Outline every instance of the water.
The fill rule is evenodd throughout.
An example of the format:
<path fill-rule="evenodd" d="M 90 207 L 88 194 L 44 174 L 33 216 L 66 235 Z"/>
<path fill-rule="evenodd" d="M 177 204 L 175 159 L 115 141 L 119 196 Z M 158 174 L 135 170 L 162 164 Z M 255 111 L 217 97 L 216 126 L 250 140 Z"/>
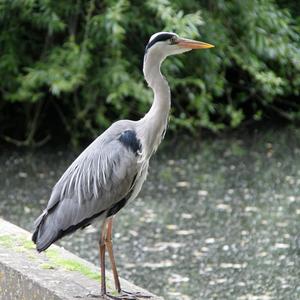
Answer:
<path fill-rule="evenodd" d="M 236 299 L 241 300 L 300 299 L 300 236 L 300 129 L 286 128 L 262 133 L 243 134 L 194 142 L 188 139 L 169 144 L 164 142 L 158 153 L 151 162 L 150 174 L 138 199 L 119 213 L 115 221 L 114 236 L 115 253 L 120 275 L 141 286 L 168 299 Z M 0 216 L 31 231 L 33 221 L 45 206 L 52 187 L 61 174 L 77 154 L 66 150 L 41 149 L 34 153 L 29 153 L 3 151 L 0 156 Z M 59 244 L 92 262 L 98 263 L 97 241 L 98 235 L 96 228 L 90 227 L 64 239 Z"/>

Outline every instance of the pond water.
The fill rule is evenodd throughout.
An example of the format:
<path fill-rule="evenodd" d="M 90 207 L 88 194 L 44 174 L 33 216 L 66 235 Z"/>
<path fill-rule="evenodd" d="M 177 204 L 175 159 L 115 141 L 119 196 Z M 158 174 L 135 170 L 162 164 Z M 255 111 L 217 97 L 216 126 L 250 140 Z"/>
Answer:
<path fill-rule="evenodd" d="M 118 268 L 121 276 L 167 299 L 216 299 L 261 300 L 278 299 L 287 300 L 300 299 L 300 160 L 300 130 L 293 128 L 280 129 L 195 141 L 186 139 L 175 142 L 165 142 L 152 160 L 149 176 L 138 199 L 120 212 L 115 220 L 114 235 L 114 245 Z M 2 149 L 0 156 L 0 216 L 31 231 L 35 219 L 46 205 L 52 187 L 63 172 L 77 155 L 69 150 L 44 148 L 32 153 L 14 152 Z M 98 229 L 92 226 L 63 239 L 59 244 L 90 261 L 98 264 Z"/>

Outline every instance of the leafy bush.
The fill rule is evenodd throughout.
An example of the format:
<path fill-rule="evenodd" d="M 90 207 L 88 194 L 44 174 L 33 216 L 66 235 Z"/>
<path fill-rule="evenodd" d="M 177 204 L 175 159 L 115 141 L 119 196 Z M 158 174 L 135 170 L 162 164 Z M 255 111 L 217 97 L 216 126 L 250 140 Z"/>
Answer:
<path fill-rule="evenodd" d="M 0 43 L 1 47 L 0 58 L 1 102 L 0 133 L 5 139 L 19 144 L 30 145 L 38 138 L 48 133 L 54 136 L 66 133 L 73 143 L 96 136 L 113 121 L 120 118 L 140 118 L 149 108 L 152 96 L 143 79 L 142 70 L 143 49 L 150 35 L 161 30 L 174 31 L 186 37 L 197 38 L 215 44 L 216 48 L 206 51 L 198 51 L 178 57 L 173 57 L 166 61 L 163 68 L 172 88 L 173 111 L 170 125 L 171 129 L 185 128 L 195 133 L 200 128 L 207 128 L 213 131 L 237 127 L 245 121 L 259 120 L 279 115 L 291 121 L 297 121 L 300 117 L 300 104 L 297 100 L 300 92 L 300 23 L 296 18 L 299 11 L 293 10 L 293 17 L 286 7 L 295 8 L 294 1 L 255 0 L 211 1 L 183 0 L 178 1 L 160 0 L 133 1 L 123 0 L 89 1 L 85 0 L 69 1 L 39 0 L 1 0 L 0 5 Z M 25 140 L 17 142 L 12 138 Z"/>

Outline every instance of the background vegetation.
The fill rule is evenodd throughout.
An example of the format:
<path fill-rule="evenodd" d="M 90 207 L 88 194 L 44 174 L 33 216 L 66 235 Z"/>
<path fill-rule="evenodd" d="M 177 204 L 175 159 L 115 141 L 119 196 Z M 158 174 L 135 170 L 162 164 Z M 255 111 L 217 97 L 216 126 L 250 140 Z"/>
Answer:
<path fill-rule="evenodd" d="M 215 44 L 216 48 L 171 58 L 165 62 L 163 70 L 171 84 L 173 96 L 173 110 L 170 125 L 171 129 L 184 128 L 196 134 L 201 127 L 216 131 L 237 127 L 248 122 L 280 117 L 295 123 L 300 119 L 300 7 L 298 1 L 268 0 L 213 0 L 209 1 L 189 0 L 148 0 L 144 1 L 130 0 L 81 0 L 71 1 L 39 0 L 0 0 L 0 135 L 4 140 L 20 145 L 31 145 L 45 142 L 48 138 L 66 137 L 75 144 L 85 139 L 90 139 L 96 136 L 113 121 L 120 118 L 140 118 L 149 108 L 152 96 L 145 83 L 141 72 L 144 47 L 152 33 L 163 30 L 174 31 L 181 35 Z"/>

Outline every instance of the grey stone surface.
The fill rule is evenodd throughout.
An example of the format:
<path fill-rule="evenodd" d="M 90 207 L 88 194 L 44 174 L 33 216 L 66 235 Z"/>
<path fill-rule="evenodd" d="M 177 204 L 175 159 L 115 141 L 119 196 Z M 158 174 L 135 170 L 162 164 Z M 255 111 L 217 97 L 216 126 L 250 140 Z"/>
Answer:
<path fill-rule="evenodd" d="M 74 255 L 60 247 L 53 245 L 44 253 L 37 253 L 32 242 L 30 233 L 10 223 L 0 219 L 0 300 L 37 300 L 79 299 L 104 299 L 100 297 L 100 289 L 99 278 L 95 278 L 99 273 L 99 269 L 94 265 Z M 126 281 L 121 279 L 122 287 L 126 290 L 139 292 L 152 295 L 152 300 L 162 299 Z M 108 271 L 107 278 L 108 289 L 113 293 L 113 284 L 112 275 Z"/>

